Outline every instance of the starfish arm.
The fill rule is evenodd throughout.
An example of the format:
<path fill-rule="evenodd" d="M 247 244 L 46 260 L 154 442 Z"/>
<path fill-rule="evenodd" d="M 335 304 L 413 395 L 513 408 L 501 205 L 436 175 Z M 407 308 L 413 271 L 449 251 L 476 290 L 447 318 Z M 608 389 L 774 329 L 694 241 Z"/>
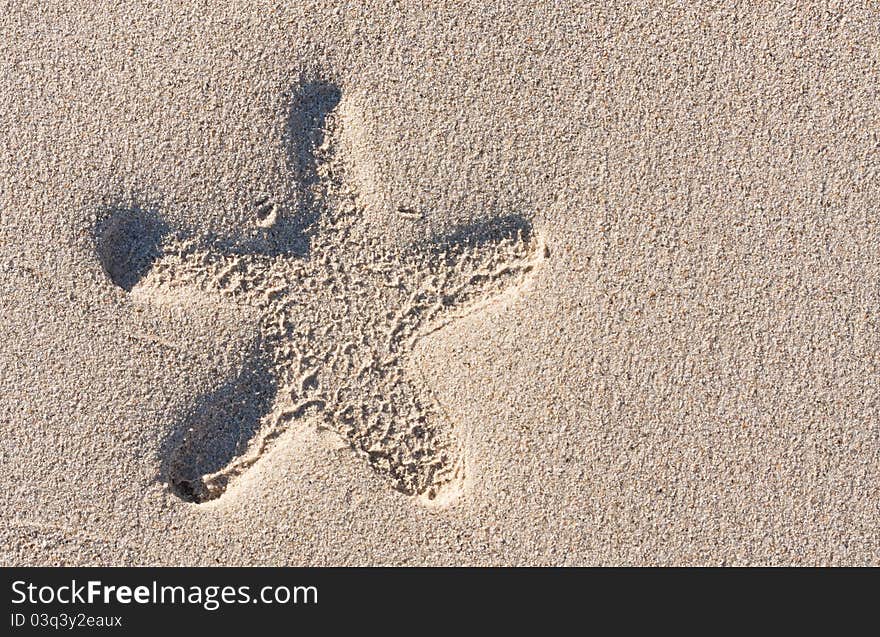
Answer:
<path fill-rule="evenodd" d="M 392 352 L 401 349 L 403 342 L 411 346 L 415 340 L 446 325 L 451 320 L 466 315 L 495 300 L 503 293 L 519 287 L 535 266 L 547 256 L 547 250 L 542 241 L 528 230 L 510 225 L 500 225 L 474 239 L 459 242 L 453 238 L 437 244 L 432 249 L 421 255 L 420 262 L 406 273 L 410 281 L 415 281 L 409 297 L 392 321 L 388 333 L 387 345 Z"/>
<path fill-rule="evenodd" d="M 260 305 L 275 292 L 284 289 L 284 278 L 271 276 L 276 269 L 272 258 L 260 255 L 216 252 L 201 249 L 193 241 L 171 240 L 164 247 L 162 255 L 154 262 L 150 270 L 132 291 L 134 297 L 156 302 L 167 301 L 181 296 L 192 299 L 205 294 L 215 294 L 225 298 L 251 305 Z"/>
<path fill-rule="evenodd" d="M 348 442 L 355 451 L 364 456 L 376 471 L 387 478 L 395 489 L 407 495 L 419 496 L 427 503 L 441 504 L 457 495 L 463 482 L 463 454 L 451 423 L 419 371 L 411 366 L 405 372 L 397 359 L 374 360 L 373 364 L 364 366 L 339 384 L 333 392 L 323 391 L 305 374 L 300 385 L 284 387 L 274 409 L 262 418 L 246 448 L 238 448 L 238 455 L 213 473 L 186 478 L 187 496 L 198 502 L 220 497 L 229 483 L 261 458 L 285 430 L 308 419 L 322 428 L 329 429 Z"/>
<path fill-rule="evenodd" d="M 327 425 L 348 441 L 354 449 L 365 456 L 374 469 L 388 477 L 396 489 L 406 494 L 420 496 L 429 501 L 460 486 L 463 476 L 462 452 L 450 421 L 426 384 L 413 379 L 422 374 L 410 365 L 405 373 L 395 360 L 360 369 L 360 378 L 353 378 L 350 386 L 336 394 L 348 396 L 348 400 L 331 402 L 332 417 L 327 420 Z"/>
<path fill-rule="evenodd" d="M 200 502 L 216 498 L 223 492 L 232 472 L 229 467 L 237 468 L 256 440 L 261 440 L 266 434 L 265 423 L 275 400 L 276 388 L 272 371 L 256 343 L 253 353 L 248 357 L 236 376 L 212 391 L 198 397 L 177 425 L 174 434 L 165 442 L 168 453 L 163 469 L 175 491 L 186 500 Z"/>
<path fill-rule="evenodd" d="M 518 233 L 495 241 L 453 247 L 440 256 L 448 265 L 439 280 L 440 285 L 436 287 L 436 302 L 441 306 L 440 311 L 447 309 L 456 310 L 488 300 L 519 284 L 525 275 L 533 269 L 537 261 L 542 258 L 543 249 L 535 238 Z"/>

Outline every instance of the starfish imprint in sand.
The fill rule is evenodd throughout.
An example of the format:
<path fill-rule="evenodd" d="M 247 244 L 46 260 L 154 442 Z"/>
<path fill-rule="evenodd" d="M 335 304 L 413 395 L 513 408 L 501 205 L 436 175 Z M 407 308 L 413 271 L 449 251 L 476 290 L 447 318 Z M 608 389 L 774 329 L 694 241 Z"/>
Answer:
<path fill-rule="evenodd" d="M 363 209 L 347 183 L 345 166 L 333 141 L 345 129 L 332 110 L 321 115 L 318 133 L 305 137 L 310 166 L 296 172 L 308 221 L 300 232 L 308 247 L 302 253 L 234 247 L 226 250 L 199 237 L 172 236 L 156 248 L 131 292 L 139 302 L 158 303 L 206 297 L 250 307 L 259 320 L 255 363 L 243 372 L 217 406 L 209 405 L 189 421 L 166 458 L 166 477 L 177 494 L 192 503 L 218 499 L 232 482 L 255 464 L 290 425 L 308 418 L 341 436 L 399 491 L 431 501 L 448 501 L 460 491 L 465 469 L 460 441 L 414 357 L 416 345 L 421 338 L 519 286 L 548 252 L 523 218 L 509 217 L 465 228 L 430 242 L 402 249 L 365 232 Z M 235 403 L 245 401 L 258 412 L 251 428 L 235 424 Z M 277 226 L 275 209 L 257 219 L 262 227 Z M 127 271 L 140 268 L 130 249 L 122 258 Z M 231 440 L 218 461 L 216 448 L 223 436 Z"/>

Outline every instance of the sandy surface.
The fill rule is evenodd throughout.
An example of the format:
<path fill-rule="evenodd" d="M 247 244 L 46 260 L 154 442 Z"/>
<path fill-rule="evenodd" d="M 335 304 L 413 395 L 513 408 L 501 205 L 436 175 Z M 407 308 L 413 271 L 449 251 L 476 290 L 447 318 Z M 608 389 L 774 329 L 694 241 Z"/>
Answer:
<path fill-rule="evenodd" d="M 692 9 L 646 3 L 475 3 L 469 8 L 408 8 L 409 3 L 125 3 L 82 9 L 44 2 L 3 2 L 0 22 L 0 564 L 880 564 L 880 13 L 875 3 L 716 3 Z"/>

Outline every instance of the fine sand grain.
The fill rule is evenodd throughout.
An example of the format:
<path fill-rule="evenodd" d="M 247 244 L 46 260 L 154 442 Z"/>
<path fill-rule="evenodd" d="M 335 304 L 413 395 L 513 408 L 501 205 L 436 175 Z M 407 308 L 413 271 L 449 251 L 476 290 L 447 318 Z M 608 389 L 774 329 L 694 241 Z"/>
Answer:
<path fill-rule="evenodd" d="M 554 3 L 254 2 L 56 3 L 1 2 L 0 21 L 0 561 L 3 565 L 681 564 L 880 564 L 880 10 L 875 3 Z"/>

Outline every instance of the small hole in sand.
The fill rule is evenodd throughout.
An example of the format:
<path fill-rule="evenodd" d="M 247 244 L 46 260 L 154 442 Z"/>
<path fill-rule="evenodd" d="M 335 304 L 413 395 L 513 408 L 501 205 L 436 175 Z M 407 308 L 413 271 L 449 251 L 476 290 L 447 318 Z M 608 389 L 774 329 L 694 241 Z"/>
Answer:
<path fill-rule="evenodd" d="M 167 231 L 166 227 L 155 212 L 137 207 L 131 208 L 111 208 L 95 229 L 95 245 L 98 258 L 104 270 L 112 282 L 128 292 L 144 277 L 161 254 L 161 242 Z"/>
<path fill-rule="evenodd" d="M 200 503 L 201 499 L 198 494 L 198 491 L 194 485 L 188 480 L 172 481 L 172 487 L 174 491 L 182 500 L 193 503 Z"/>

